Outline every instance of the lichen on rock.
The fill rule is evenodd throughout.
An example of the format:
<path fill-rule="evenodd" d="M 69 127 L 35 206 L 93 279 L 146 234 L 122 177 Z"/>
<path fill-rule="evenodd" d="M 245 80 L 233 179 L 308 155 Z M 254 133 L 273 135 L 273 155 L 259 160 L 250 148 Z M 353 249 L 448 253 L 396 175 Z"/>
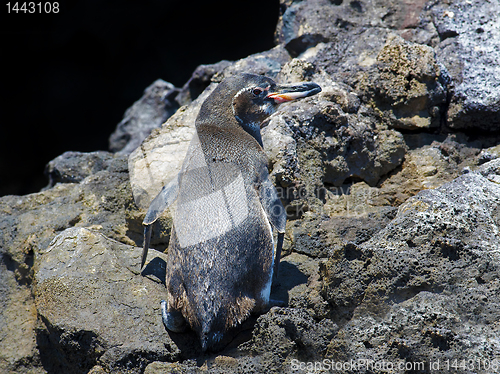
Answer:
<path fill-rule="evenodd" d="M 358 75 L 357 89 L 361 91 L 363 97 L 381 116 L 391 127 L 407 130 L 436 128 L 440 126 L 447 96 L 447 90 L 446 85 L 447 73 L 443 66 L 439 66 L 434 50 L 427 46 L 406 42 L 399 36 L 391 35 L 378 53 L 377 62 L 368 70 Z"/>

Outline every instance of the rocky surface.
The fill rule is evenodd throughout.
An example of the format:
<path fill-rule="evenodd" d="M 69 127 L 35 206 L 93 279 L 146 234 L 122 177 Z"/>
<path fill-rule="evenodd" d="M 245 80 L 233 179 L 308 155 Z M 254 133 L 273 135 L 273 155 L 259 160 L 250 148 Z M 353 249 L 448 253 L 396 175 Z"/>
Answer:
<path fill-rule="evenodd" d="M 345 247 L 325 262 L 320 270 L 322 278 L 330 280 L 323 283 L 322 293 L 331 305 L 337 305 L 345 314 L 336 314 L 333 319 L 348 320 L 343 327 L 344 334 L 330 342 L 328 355 L 345 359 L 357 357 L 411 362 L 444 360 L 458 358 L 472 359 L 478 357 L 493 359 L 498 357 L 500 342 L 497 338 L 499 313 L 497 280 L 499 257 L 498 230 L 500 191 L 495 175 L 487 173 L 468 173 L 436 189 L 423 191 L 401 205 L 394 220 L 368 241 L 359 246 Z"/>
<path fill-rule="evenodd" d="M 500 23 L 498 19 L 498 2 L 485 2 L 476 0 L 463 3 L 437 4 L 431 10 L 433 20 L 441 41 L 437 46 L 436 51 L 443 64 L 448 70 L 452 78 L 450 90 L 450 102 L 447 114 L 448 125 L 455 129 L 471 129 L 476 128 L 495 132 L 500 124 L 499 110 L 500 106 L 500 95 L 498 91 L 498 84 L 500 77 L 500 67 L 497 62 L 500 57 L 500 49 L 497 41 L 500 37 Z M 471 14 L 475 15 L 472 19 Z"/>
<path fill-rule="evenodd" d="M 202 103 L 214 88 L 216 84 L 212 84 L 208 89 L 189 106 L 182 106 L 160 129 L 156 130 L 136 149 L 130 154 L 129 169 L 131 184 L 136 204 L 145 210 L 164 185 L 179 172 L 190 142 L 195 130 L 194 123 Z"/>
<path fill-rule="evenodd" d="M 39 318 L 44 322 L 44 327 L 37 330 L 41 359 L 45 369 L 50 372 L 88 371 L 98 363 L 113 372 L 129 369 L 133 372 L 141 372 L 148 362 L 156 360 L 175 360 L 180 352 L 170 339 L 161 322 L 160 303 L 164 290 L 165 258 L 162 254 L 154 255 L 144 273 L 151 273 L 151 278 L 141 277 L 136 265 L 142 254 L 141 249 L 115 241 L 86 228 L 76 227 L 66 230 L 56 237 L 40 255 L 35 265 L 34 294 Z M 133 303 L 128 302 L 130 298 L 134 299 Z"/>
<path fill-rule="evenodd" d="M 112 152 L 116 152 L 124 154 L 129 154 L 141 144 L 144 138 L 150 134 L 152 130 L 159 127 L 179 108 L 179 104 L 175 99 L 179 92 L 171 83 L 159 79 L 150 86 L 145 89 L 143 97 L 135 103 L 125 112 L 123 120 L 117 125 L 116 129 L 111 135 L 109 141 L 109 148 Z"/>
<path fill-rule="evenodd" d="M 112 152 L 67 152 L 47 164 L 50 183 L 42 192 L 25 196 L 0 197 L 0 372 L 10 373 L 282 373 L 327 372 L 340 364 L 344 373 L 429 373 L 433 372 L 488 373 L 500 371 L 499 306 L 500 147 L 498 83 L 498 35 L 500 4 L 492 2 L 357 0 L 282 0 L 276 35 L 277 47 L 240 60 L 200 66 L 182 89 L 157 80 L 127 112 L 109 141 Z M 241 72 L 265 74 L 280 82 L 313 81 L 323 86 L 322 94 L 283 106 L 262 131 L 272 177 L 286 207 L 289 218 L 278 282 L 273 286 L 272 297 L 285 305 L 246 320 L 231 343 L 220 352 L 202 354 L 194 333 L 174 334 L 165 331 L 158 308 L 164 296 L 164 255 L 171 224 L 168 214 L 156 223 L 147 268 L 139 274 L 142 237 L 141 222 L 150 200 L 178 170 L 192 136 L 198 108 L 220 79 Z"/>

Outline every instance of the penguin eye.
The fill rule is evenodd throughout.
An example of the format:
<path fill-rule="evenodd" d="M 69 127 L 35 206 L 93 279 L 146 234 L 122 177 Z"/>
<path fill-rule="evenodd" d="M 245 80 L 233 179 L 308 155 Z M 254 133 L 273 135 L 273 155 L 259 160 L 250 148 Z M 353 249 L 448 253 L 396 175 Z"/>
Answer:
<path fill-rule="evenodd" d="M 261 88 L 257 87 L 258 88 L 254 88 L 252 91 L 252 92 L 254 96 L 258 96 L 264 91 Z"/>

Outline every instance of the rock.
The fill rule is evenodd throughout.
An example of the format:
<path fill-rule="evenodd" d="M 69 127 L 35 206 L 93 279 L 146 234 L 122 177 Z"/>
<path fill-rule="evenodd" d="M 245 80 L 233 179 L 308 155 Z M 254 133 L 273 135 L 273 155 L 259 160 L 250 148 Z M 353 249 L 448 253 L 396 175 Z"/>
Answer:
<path fill-rule="evenodd" d="M 188 105 L 194 100 L 210 85 L 213 76 L 219 73 L 232 64 L 230 61 L 223 60 L 218 63 L 198 66 L 193 73 L 191 77 L 176 97 L 176 100 L 181 106 Z"/>
<path fill-rule="evenodd" d="M 106 170 L 113 172 L 127 172 L 126 158 L 103 151 L 91 152 L 87 153 L 70 151 L 64 153 L 48 163 L 45 172 L 49 179 L 49 184 L 46 189 L 54 186 L 58 183 L 78 183 L 82 181 L 87 177 L 99 171 Z"/>
<path fill-rule="evenodd" d="M 339 253 L 328 260 L 321 269 L 321 276 L 324 281 L 323 295 L 333 307 L 334 321 L 349 320 L 330 344 L 328 355 L 337 359 L 371 358 L 377 360 L 431 361 L 480 356 L 488 360 L 497 359 L 500 345 L 484 338 L 498 333 L 498 327 L 490 322 L 499 318 L 500 306 L 494 296 L 499 290 L 495 275 L 498 271 L 498 209 L 500 202 L 500 186 L 477 173 L 469 173 L 434 190 L 425 190 L 401 205 L 395 219 L 371 239 L 357 247 L 357 255 L 350 257 Z"/>
<path fill-rule="evenodd" d="M 400 171 L 389 175 L 380 185 L 380 189 L 369 192 L 374 205 L 387 205 L 398 206 L 412 196 L 424 189 L 436 188 L 458 177 L 466 167 L 475 167 L 479 162 L 478 155 L 482 146 L 480 142 L 470 140 L 465 136 L 459 135 L 442 135 L 420 134 L 416 135 L 406 134 L 405 139 L 409 149 L 406 155 Z"/>
<path fill-rule="evenodd" d="M 153 250 L 148 260 L 158 262 L 159 266 L 153 275 L 158 278 L 155 283 L 138 273 L 142 249 L 114 241 L 85 228 L 70 228 L 58 235 L 40 256 L 35 265 L 36 269 L 34 294 L 38 313 L 45 326 L 37 330 L 38 340 L 44 367 L 49 370 L 64 372 L 86 372 L 97 364 L 111 371 L 126 369 L 130 372 L 140 373 L 151 360 L 174 360 L 180 352 L 166 332 L 161 322 L 160 301 L 164 295 L 165 256 Z"/>
<path fill-rule="evenodd" d="M 297 355 L 306 361 L 313 361 L 323 356 L 325 347 L 339 328 L 331 320 L 325 319 L 317 322 L 303 310 L 290 308 L 279 308 L 275 307 L 258 319 L 252 338 L 246 345 L 240 346 L 241 350 L 248 350 L 257 356 L 257 361 L 262 372 L 290 365 L 291 358 Z"/>
<path fill-rule="evenodd" d="M 411 2 L 389 1 L 359 1 L 325 0 L 299 1 L 281 0 L 281 13 L 275 34 L 275 38 L 278 43 L 284 43 L 291 53 L 299 54 L 321 42 L 340 41 L 346 36 L 359 36 L 359 32 L 364 29 L 373 32 L 382 29 L 398 31 L 405 36 L 422 24 L 420 17 L 425 11 L 427 1 L 421 0 Z M 423 27 L 420 33 L 427 28 Z"/>
<path fill-rule="evenodd" d="M 383 121 L 392 127 L 408 130 L 439 127 L 445 110 L 449 78 L 446 69 L 437 61 L 434 50 L 427 46 L 407 42 L 394 34 L 381 30 L 374 31 L 370 30 L 356 36 L 352 35 L 347 37 L 353 39 L 351 44 L 340 50 L 336 42 L 322 43 L 298 56 L 319 69 L 323 69 L 338 81 L 346 83 L 353 87 L 363 102 L 374 108 Z"/>
<path fill-rule="evenodd" d="M 447 114 L 448 125 L 454 129 L 469 129 L 476 128 L 489 131 L 498 131 L 500 123 L 500 95 L 498 91 L 498 82 L 500 78 L 500 66 L 496 63 L 500 58 L 500 51 L 496 42 L 500 37 L 500 4 L 496 2 L 485 2 L 477 0 L 465 3 L 453 2 L 449 4 L 436 4 L 432 9 L 432 16 L 441 40 L 436 49 L 438 56 L 449 71 L 452 79 L 451 90 L 451 98 Z"/>
<path fill-rule="evenodd" d="M 401 134 L 378 125 L 374 115 L 366 106 L 358 106 L 354 96 L 346 87 L 332 84 L 324 84 L 324 92 L 317 98 L 311 98 L 295 103 L 291 103 L 281 109 L 278 115 L 272 116 L 268 125 L 262 133 L 266 151 L 274 168 L 272 175 L 279 180 L 283 180 L 283 175 L 278 175 L 278 171 L 289 176 L 283 185 L 290 185 L 292 181 L 290 176 L 299 175 L 310 180 L 304 183 L 317 187 L 324 185 L 342 186 L 347 179 L 362 180 L 374 186 L 382 176 L 399 166 L 403 159 L 406 148 Z M 342 97 L 339 104 L 329 100 Z M 309 175 L 300 171 L 301 167 L 308 170 Z M 282 134 L 280 139 L 275 133 Z M 315 81 L 315 74 L 310 78 Z M 343 108 L 349 111 L 344 112 Z"/>
<path fill-rule="evenodd" d="M 316 291 L 315 287 L 320 284 L 317 281 L 319 266 L 319 260 L 304 255 L 293 252 L 290 254 L 282 257 L 279 268 L 279 273 L 278 282 L 272 287 L 271 299 L 284 302 L 287 305 L 294 308 L 302 308 L 307 309 L 308 313 L 320 315 L 315 309 L 317 300 L 310 300 L 316 296 L 312 294 L 312 287 Z M 314 287 L 310 286 L 314 282 Z"/>
<path fill-rule="evenodd" d="M 113 152 L 117 152 L 128 155 L 141 144 L 144 139 L 150 134 L 152 130 L 159 127 L 177 110 L 179 106 L 174 97 L 180 92 L 172 84 L 159 79 L 150 86 L 145 89 L 143 97 L 132 105 L 125 113 L 123 120 L 118 124 L 116 129 L 110 137 L 109 142 L 109 149 Z"/>
<path fill-rule="evenodd" d="M 37 315 L 34 301 L 31 294 L 31 290 L 22 282 L 18 282 L 15 277 L 13 270 L 14 265 L 7 254 L 0 248 L 0 372 L 8 374 L 21 373 L 25 373 L 42 374 L 46 373 L 42 365 L 39 354 L 35 332 L 35 328 L 37 321 Z"/>
<path fill-rule="evenodd" d="M 115 156 L 108 154 L 104 159 L 115 164 L 98 171 L 99 167 L 90 167 L 87 172 L 96 171 L 78 183 L 61 183 L 43 192 L 22 196 L 5 196 L 0 199 L 0 247 L 7 258 L 13 262 L 11 266 L 19 282 L 30 283 L 32 278 L 32 270 L 33 258 L 46 248 L 56 235 L 67 228 L 75 226 L 84 227 L 91 227 L 109 237 L 128 244 L 135 244 L 135 240 L 142 242 L 141 214 L 134 205 L 124 156 Z M 69 175 L 73 165 L 87 165 L 89 159 L 95 159 L 96 154 L 80 154 L 76 153 L 72 155 L 81 159 L 71 161 L 63 157 L 68 163 L 53 162 L 52 165 L 59 165 L 56 169 L 63 175 Z M 97 162 L 94 166 L 103 164 Z M 100 157 L 105 153 L 99 153 Z"/>
<path fill-rule="evenodd" d="M 193 135 L 195 131 L 195 121 L 202 103 L 215 87 L 214 83 L 189 106 L 180 108 L 159 130 L 154 131 L 135 151 L 130 154 L 128 165 L 129 165 L 130 181 L 135 202 L 140 209 L 147 209 L 150 203 L 159 192 L 180 170 Z"/>
<path fill-rule="evenodd" d="M 271 297 L 275 300 L 285 301 L 289 308 L 305 311 L 317 321 L 329 318 L 329 308 L 328 304 L 321 295 L 321 290 L 322 284 L 319 277 L 319 268 L 320 260 L 309 257 L 305 255 L 292 252 L 291 254 L 284 257 L 281 262 L 277 285 L 273 286 Z"/>
<path fill-rule="evenodd" d="M 417 82 L 425 84 L 419 90 L 428 89 L 434 93 L 427 98 L 427 114 L 415 113 L 423 119 L 407 120 L 403 127 L 418 128 L 439 123 L 440 110 L 446 110 L 446 123 L 453 129 L 478 128 L 493 132 L 498 128 L 499 98 L 495 89 L 499 74 L 497 59 L 499 52 L 494 41 L 498 39 L 499 27 L 498 17 L 499 5 L 495 2 L 485 3 L 478 0 L 468 2 L 466 6 L 459 2 L 439 3 L 432 4 L 422 0 L 413 3 L 388 1 L 381 2 L 361 1 L 351 2 L 316 0 L 306 2 L 282 1 L 282 14 L 279 20 L 276 33 L 277 42 L 284 44 L 291 54 L 313 63 L 341 81 L 355 85 L 357 72 L 363 72 L 378 61 L 377 55 L 390 34 L 395 34 L 418 44 L 415 48 L 426 49 L 437 56 L 438 69 L 432 68 L 432 74 Z M 411 107 L 399 106 L 406 111 L 422 103 L 415 85 L 409 96 Z M 432 75 L 438 76 L 439 82 L 432 82 Z M 414 117 L 406 113 L 403 117 L 410 119 Z M 409 84 L 416 77 L 409 75 Z M 385 83 L 393 88 L 390 80 Z M 367 79 L 368 87 L 373 80 Z M 426 45 L 433 47 L 435 51 L 430 50 Z"/>
<path fill-rule="evenodd" d="M 307 3 L 293 2 L 289 5 L 282 1 L 282 8 L 286 9 L 280 17 L 275 35 L 277 43 L 285 45 L 287 49 L 291 54 L 296 56 L 306 49 L 333 36 L 337 30 L 337 22 L 336 7 L 329 6 L 327 3 L 316 2 L 313 4 Z"/>
<path fill-rule="evenodd" d="M 362 94 L 363 99 L 382 113 L 382 118 L 395 128 L 410 130 L 439 127 L 446 102 L 447 93 L 446 86 L 448 79 L 448 74 L 444 68 L 438 64 L 434 50 L 427 46 L 406 42 L 401 37 L 390 36 L 385 44 L 380 50 L 377 57 L 377 62 L 365 73 L 358 74 L 356 87 Z"/>
<path fill-rule="evenodd" d="M 282 45 L 278 45 L 271 50 L 254 54 L 239 60 L 228 66 L 220 73 L 215 76 L 214 80 L 218 82 L 222 81 L 224 78 L 234 74 L 248 73 L 265 75 L 274 79 L 280 71 L 283 65 L 290 60 L 290 56 L 286 50 Z"/>
<path fill-rule="evenodd" d="M 478 163 L 481 164 L 494 160 L 500 157 L 500 145 L 490 147 L 482 150 L 478 156 Z"/>
<path fill-rule="evenodd" d="M 322 227 L 327 236 L 326 240 L 330 245 L 328 249 L 331 250 L 331 245 L 336 246 L 344 246 L 349 245 L 353 248 L 365 242 L 374 236 L 388 224 L 390 223 L 396 214 L 397 208 L 386 206 L 375 209 L 367 210 L 368 204 L 363 206 L 367 211 L 350 214 L 331 217 Z"/>
<path fill-rule="evenodd" d="M 186 367 L 187 366 L 179 363 L 175 363 L 163 362 L 155 361 L 157 362 L 153 362 L 146 367 L 144 374 L 163 374 L 168 373 L 177 374 L 181 374 L 197 372 L 194 365 L 190 365 L 190 368 Z"/>
<path fill-rule="evenodd" d="M 494 336 L 499 331 L 496 327 L 488 328 L 468 322 L 461 315 L 455 297 L 445 294 L 422 291 L 412 298 L 392 306 L 383 318 L 374 317 L 368 314 L 355 318 L 352 323 L 345 326 L 346 331 L 345 338 L 332 340 L 329 346 L 327 356 L 332 357 L 335 361 L 354 362 L 359 364 L 363 362 L 385 362 L 393 368 L 400 367 L 418 369 L 422 372 L 431 372 L 429 363 L 441 362 L 440 368 L 443 369 L 443 362 L 460 362 L 466 357 L 481 357 L 481 369 L 491 364 L 497 355 L 498 349 Z M 485 373 L 489 370 L 478 370 L 478 365 L 476 360 L 474 372 Z M 464 330 L 464 334 L 456 333 Z M 366 347 L 360 350 L 360 346 Z"/>
<path fill-rule="evenodd" d="M 87 373 L 90 374 L 106 374 L 106 373 L 105 369 L 101 366 L 100 365 L 96 365 Z"/>
<path fill-rule="evenodd" d="M 5 196 L 0 199 L 0 298 L 2 305 L 2 316 L 0 320 L 0 368 L 7 373 L 46 373 L 46 358 L 39 353 L 40 336 L 35 333 L 35 328 L 39 323 L 31 288 L 34 275 L 33 263 L 35 258 L 39 258 L 56 235 L 67 228 L 75 226 L 90 227 L 95 231 L 125 243 L 135 244 L 134 240 L 142 241 L 141 217 L 134 205 L 127 172 L 126 157 L 105 152 L 95 152 L 87 154 L 75 152 L 65 154 L 50 163 L 49 169 L 58 176 L 57 185 L 40 193 L 23 196 Z M 80 180 L 80 183 L 70 182 Z"/>

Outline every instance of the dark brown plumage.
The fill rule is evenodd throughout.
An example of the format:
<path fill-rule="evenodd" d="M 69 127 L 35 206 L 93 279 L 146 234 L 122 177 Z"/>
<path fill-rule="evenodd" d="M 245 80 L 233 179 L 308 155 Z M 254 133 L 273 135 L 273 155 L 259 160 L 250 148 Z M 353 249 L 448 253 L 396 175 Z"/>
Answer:
<path fill-rule="evenodd" d="M 285 211 L 269 178 L 266 157 L 262 148 L 260 129 L 263 121 L 274 112 L 280 103 L 315 94 L 321 91 L 318 85 L 311 83 L 280 87 L 272 80 L 263 76 L 246 74 L 226 78 L 204 102 L 196 119 L 196 132 L 179 175 L 162 190 L 152 203 L 144 220 L 145 236 L 143 263 L 149 246 L 150 226 L 164 209 L 177 200 L 176 212 L 168 251 L 167 272 L 167 301 L 162 303 L 163 320 L 168 329 L 178 332 L 183 330 L 186 321 L 199 336 L 202 348 L 217 350 L 226 332 L 246 319 L 250 313 L 264 311 L 268 306 L 274 263 L 278 266 L 286 219 Z M 274 249 L 272 227 L 278 232 L 278 247 Z"/>

